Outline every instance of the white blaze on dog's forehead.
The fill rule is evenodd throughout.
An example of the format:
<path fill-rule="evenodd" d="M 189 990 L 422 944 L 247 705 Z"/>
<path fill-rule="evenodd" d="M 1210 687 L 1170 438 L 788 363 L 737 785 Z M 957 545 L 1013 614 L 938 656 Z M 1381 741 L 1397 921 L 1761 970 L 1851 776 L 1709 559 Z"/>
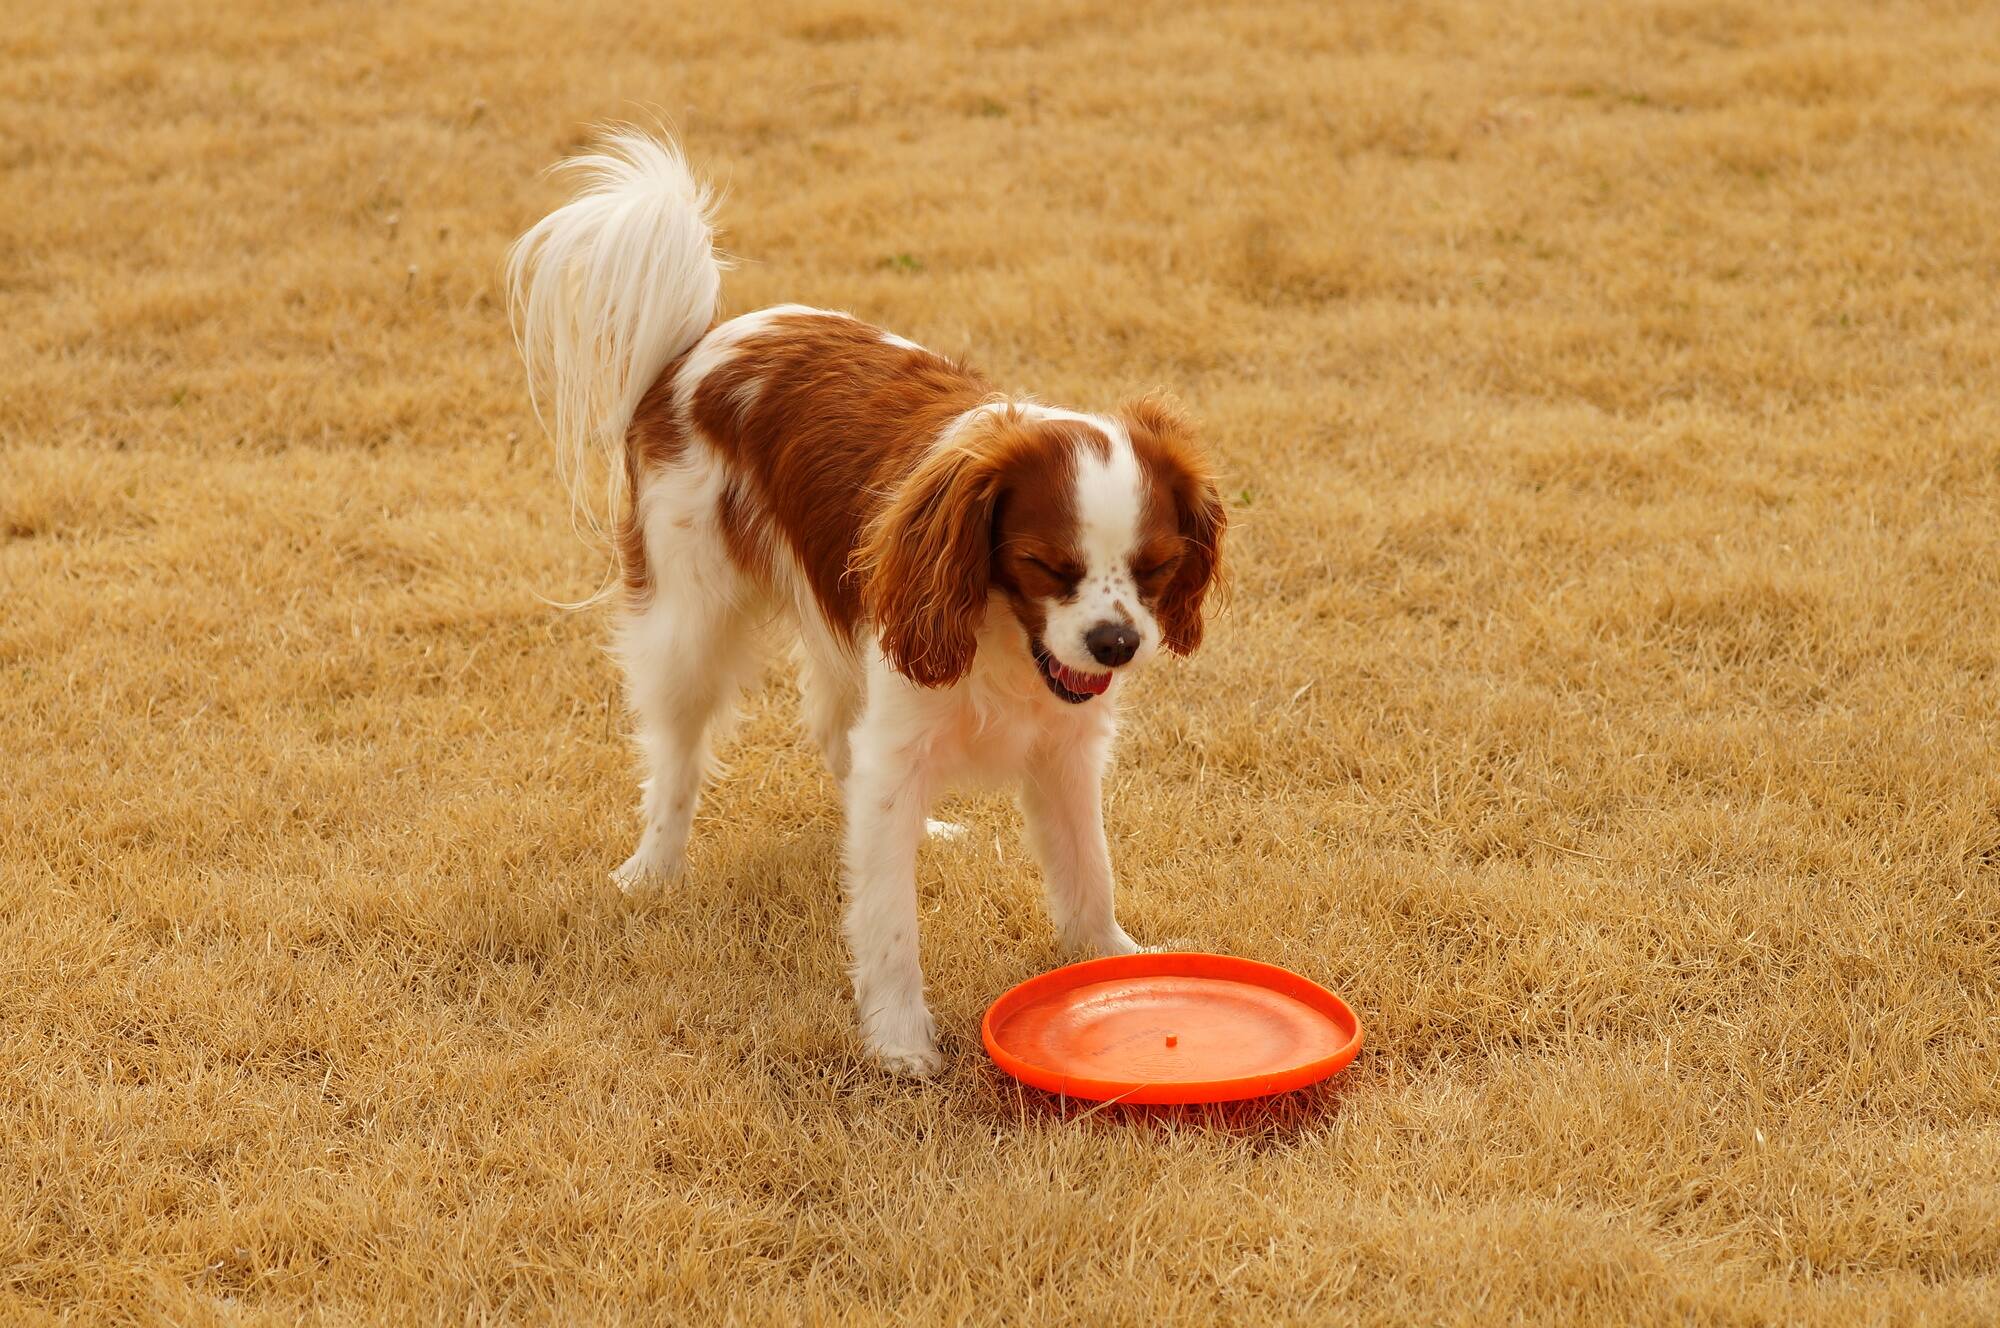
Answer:
<path fill-rule="evenodd" d="M 1127 561 L 1138 539 L 1144 478 L 1125 424 L 1117 419 L 1024 402 L 1018 407 L 1025 417 L 1079 424 L 1105 441 L 1104 449 L 1082 444 L 1075 448 L 1075 509 L 1078 525 L 1078 550 L 1087 571 L 1079 595 L 1094 591 L 1117 593 L 1130 583 Z"/>
<path fill-rule="evenodd" d="M 924 351 L 923 347 L 916 343 L 892 332 L 884 331 L 881 335 L 881 340 L 886 344 L 914 351 Z"/>
<path fill-rule="evenodd" d="M 1140 526 L 1143 485 L 1139 464 L 1127 431 L 1118 422 L 1100 418 L 1082 417 L 1108 439 L 1107 453 L 1100 456 L 1094 447 L 1077 448 L 1075 501 L 1079 550 L 1087 567 L 1085 588 L 1118 591 L 1130 579 L 1127 562 L 1136 543 Z"/>

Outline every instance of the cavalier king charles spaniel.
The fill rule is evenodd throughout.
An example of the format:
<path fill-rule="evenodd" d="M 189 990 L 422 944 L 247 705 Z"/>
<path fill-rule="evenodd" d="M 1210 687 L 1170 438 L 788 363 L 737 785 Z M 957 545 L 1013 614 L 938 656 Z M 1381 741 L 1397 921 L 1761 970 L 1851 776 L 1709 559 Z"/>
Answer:
<path fill-rule="evenodd" d="M 1218 576 L 1226 512 L 1187 419 L 1163 400 L 1145 396 L 1098 415 L 999 394 L 976 370 L 842 313 L 789 304 L 719 320 L 721 261 L 714 248 L 709 197 L 673 144 L 623 130 L 563 165 L 583 177 L 583 189 L 516 242 L 508 262 L 509 305 L 537 408 L 556 444 L 561 475 L 585 511 L 584 476 L 607 462 L 622 600 L 615 638 L 645 766 L 639 845 L 614 876 L 628 890 L 679 873 L 714 730 L 740 686 L 754 679 L 774 624 L 796 643 L 804 717 L 844 795 L 845 934 L 861 1031 L 870 1054 L 894 1072 L 929 1076 L 942 1066 L 920 971 L 915 863 L 932 801 L 950 781 L 974 776 L 1016 781 L 1056 931 L 1072 951 L 1118 955 L 1138 948 L 1117 921 L 1100 798 L 1122 679 L 1163 650 L 1187 655 L 1202 639 L 1204 600 Z"/>

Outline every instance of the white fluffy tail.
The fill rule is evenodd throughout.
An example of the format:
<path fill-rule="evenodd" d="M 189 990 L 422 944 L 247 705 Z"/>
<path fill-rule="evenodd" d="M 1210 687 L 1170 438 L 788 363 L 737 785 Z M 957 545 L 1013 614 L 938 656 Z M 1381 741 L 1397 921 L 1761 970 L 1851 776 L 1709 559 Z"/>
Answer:
<path fill-rule="evenodd" d="M 717 313 L 722 263 L 714 249 L 710 191 L 694 178 L 677 146 L 633 129 L 608 130 L 593 150 L 564 160 L 555 170 L 581 174 L 584 186 L 575 198 L 534 225 L 511 248 L 506 267 L 510 318 L 526 366 L 534 409 L 556 445 L 558 471 L 585 526 L 602 538 L 618 517 L 625 488 L 624 439 L 637 406 L 662 369 L 701 338 Z M 605 495 L 602 508 L 588 496 L 600 466 Z"/>

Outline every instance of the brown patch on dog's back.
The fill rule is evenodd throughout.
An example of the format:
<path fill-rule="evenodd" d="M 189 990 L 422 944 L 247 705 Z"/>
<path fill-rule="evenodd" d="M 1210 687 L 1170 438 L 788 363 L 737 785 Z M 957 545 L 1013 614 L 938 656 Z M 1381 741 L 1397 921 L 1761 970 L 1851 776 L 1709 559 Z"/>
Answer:
<path fill-rule="evenodd" d="M 978 374 L 938 355 L 887 342 L 879 330 L 847 317 L 801 314 L 779 317 L 701 380 L 690 407 L 693 423 L 723 454 L 749 491 L 724 514 L 732 554 L 755 572 L 777 534 L 798 560 L 823 614 L 841 633 L 851 632 L 863 614 L 860 591 L 845 573 L 860 532 L 949 423 L 990 395 L 986 382 Z"/>

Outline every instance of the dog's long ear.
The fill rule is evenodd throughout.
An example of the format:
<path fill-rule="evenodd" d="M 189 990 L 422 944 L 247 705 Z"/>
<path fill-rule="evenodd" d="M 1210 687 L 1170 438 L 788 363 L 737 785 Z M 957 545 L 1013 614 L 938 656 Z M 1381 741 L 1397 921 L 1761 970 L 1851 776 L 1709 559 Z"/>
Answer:
<path fill-rule="evenodd" d="M 972 666 L 977 633 L 988 606 L 994 516 L 1005 478 L 1006 435 L 1016 427 L 1010 411 L 986 411 L 925 457 L 872 522 L 850 561 L 850 571 L 862 579 L 862 598 L 890 666 L 921 685 L 935 688 L 959 681 Z"/>
<path fill-rule="evenodd" d="M 1227 524 L 1227 513 L 1215 479 L 1203 455 L 1193 425 L 1176 403 L 1157 394 L 1125 403 L 1120 412 L 1153 482 L 1172 494 L 1184 550 L 1183 562 L 1155 605 L 1165 647 L 1177 655 L 1189 655 L 1200 645 L 1204 630 L 1204 603 L 1224 582 L 1222 543 Z"/>

